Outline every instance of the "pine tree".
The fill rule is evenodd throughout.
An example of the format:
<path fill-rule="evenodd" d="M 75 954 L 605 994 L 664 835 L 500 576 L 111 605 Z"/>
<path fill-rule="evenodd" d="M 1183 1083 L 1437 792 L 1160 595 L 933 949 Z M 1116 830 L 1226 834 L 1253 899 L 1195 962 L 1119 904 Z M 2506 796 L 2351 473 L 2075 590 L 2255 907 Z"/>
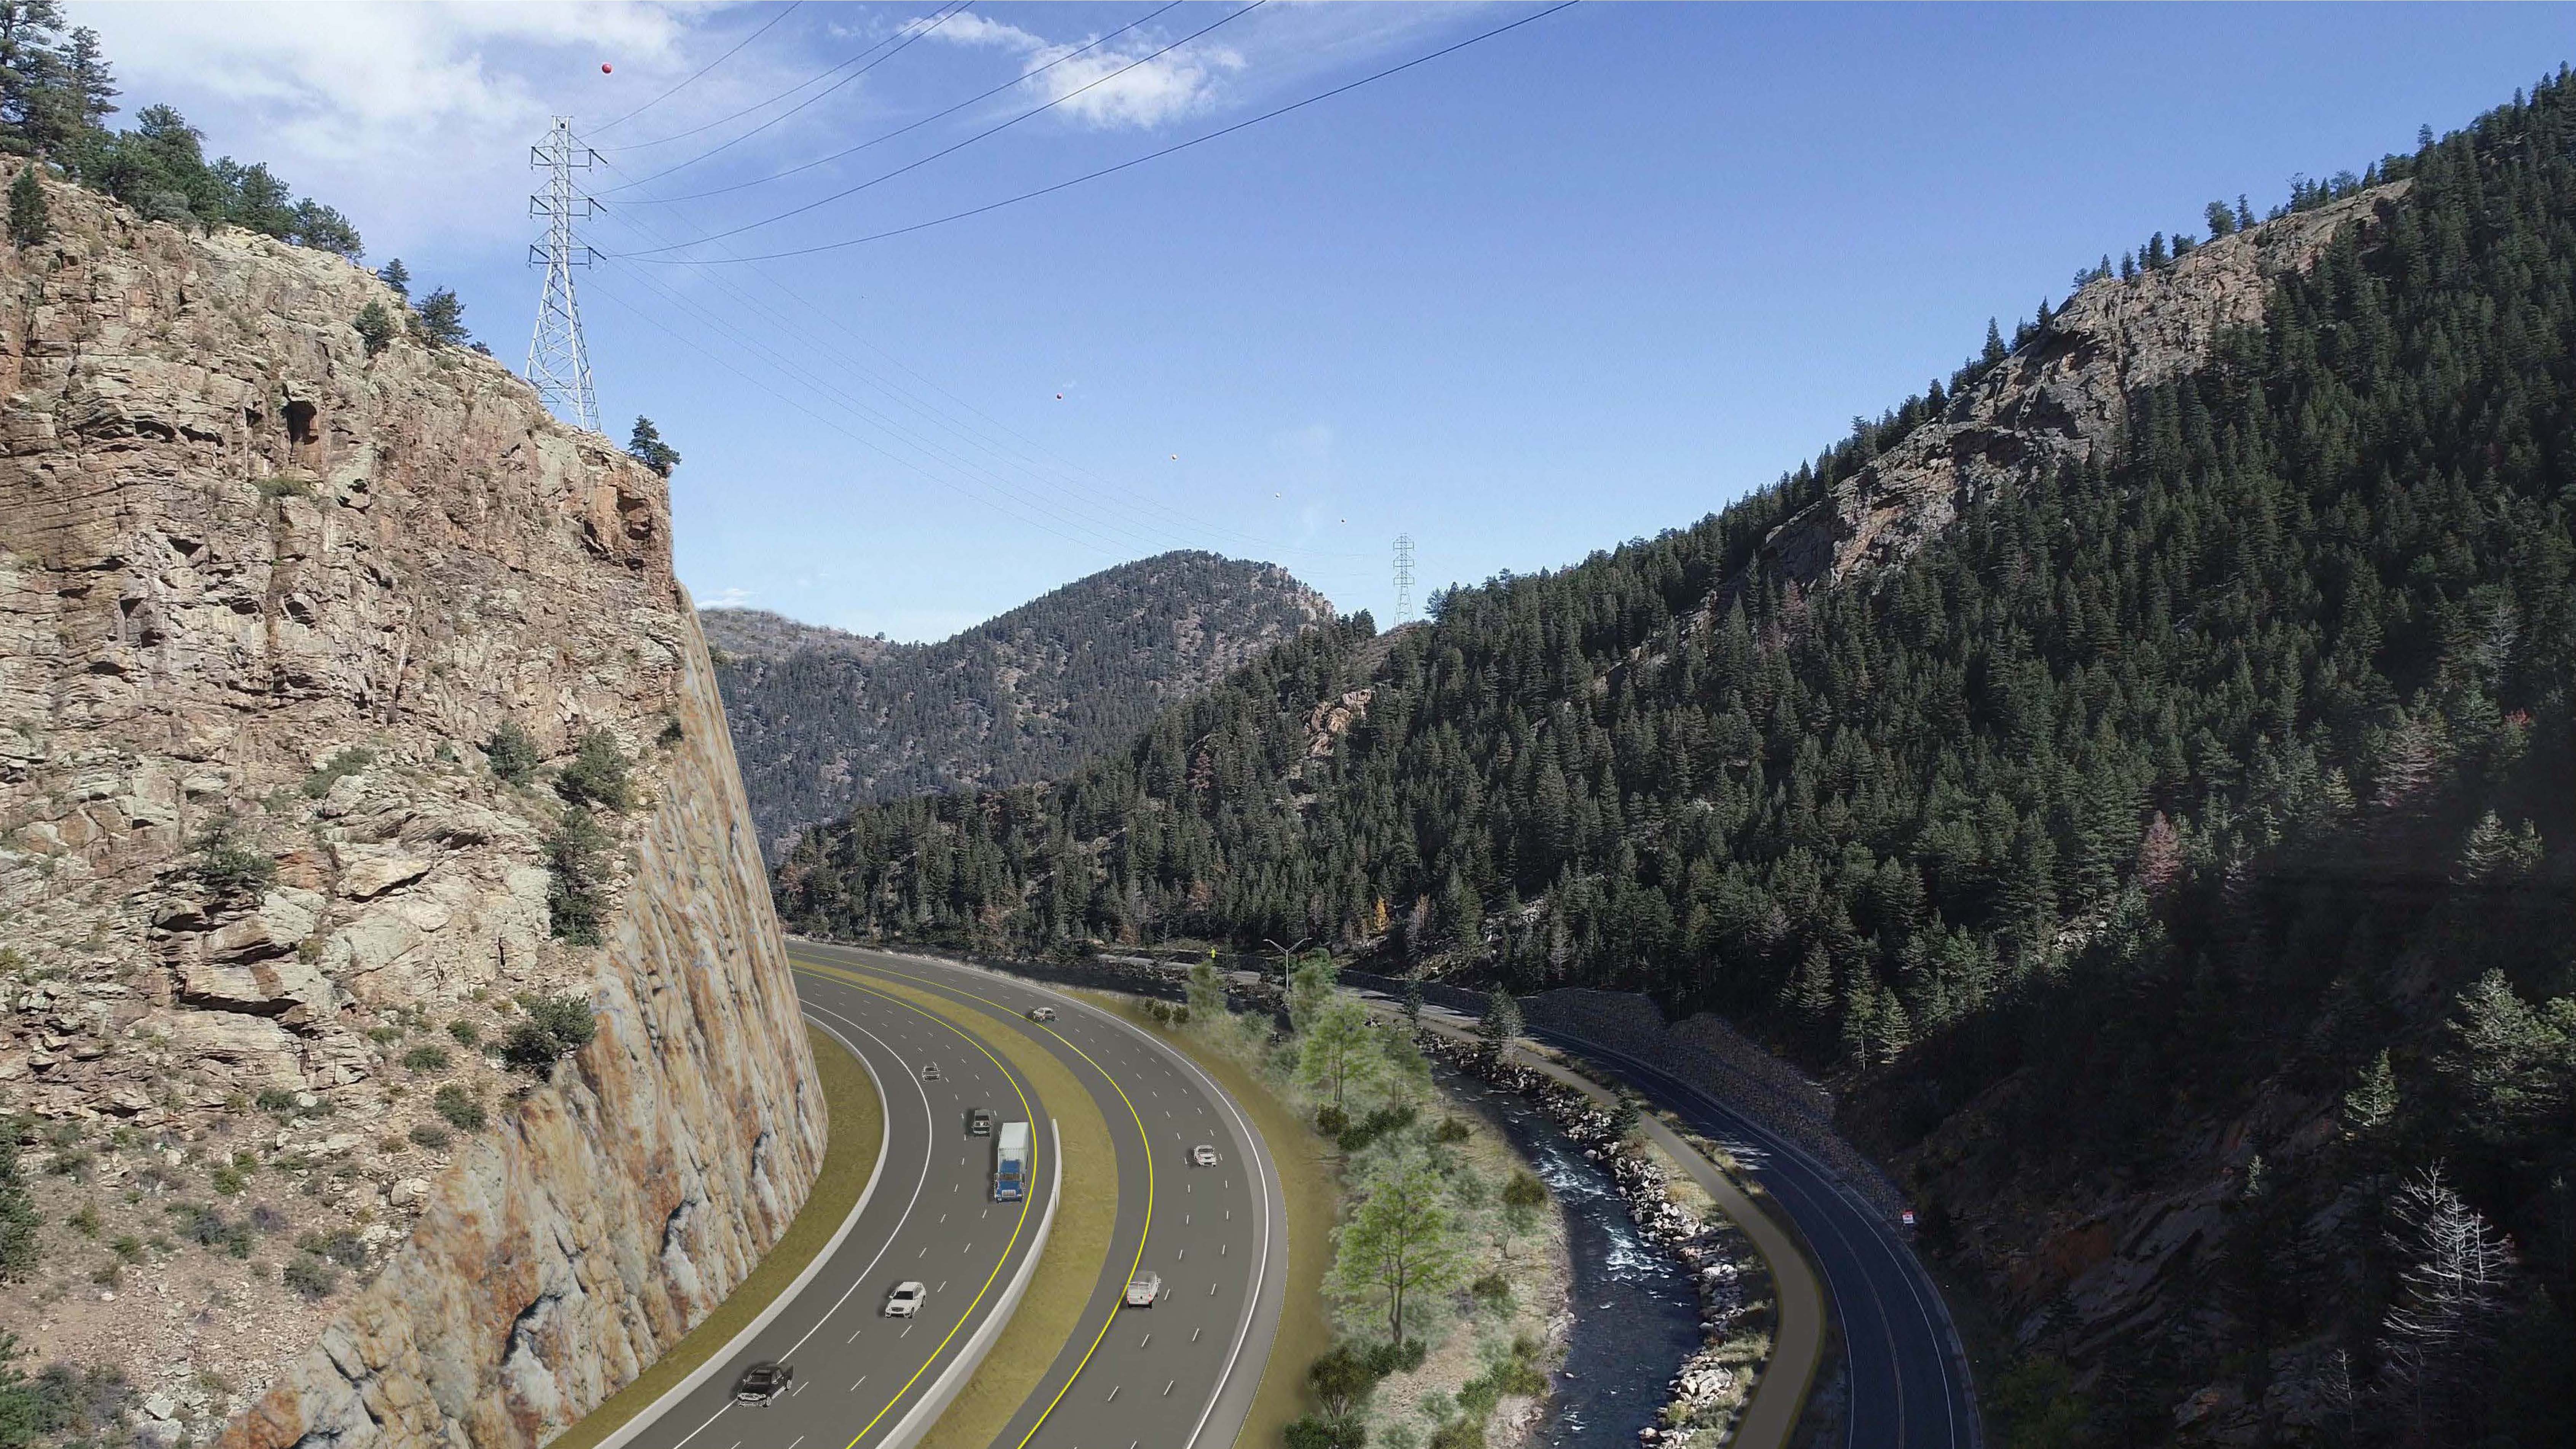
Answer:
<path fill-rule="evenodd" d="M 639 415 L 636 419 L 626 451 L 631 456 L 667 480 L 682 460 L 680 454 L 663 439 L 654 423 L 649 418 Z"/>
<path fill-rule="evenodd" d="M 392 259 L 376 273 L 379 279 L 398 296 L 408 301 L 411 276 L 407 267 L 399 257 Z"/>
<path fill-rule="evenodd" d="M 39 163 L 29 160 L 23 164 L 9 189 L 9 233 L 13 242 L 22 248 L 42 243 L 50 234 L 49 208 L 42 187 L 37 178 Z"/>

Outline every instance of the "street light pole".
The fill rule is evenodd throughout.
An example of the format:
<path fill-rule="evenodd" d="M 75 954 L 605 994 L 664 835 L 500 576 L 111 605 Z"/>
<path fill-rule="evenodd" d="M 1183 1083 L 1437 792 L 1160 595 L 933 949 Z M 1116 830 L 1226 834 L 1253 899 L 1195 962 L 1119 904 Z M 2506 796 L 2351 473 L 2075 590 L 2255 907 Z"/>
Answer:
<path fill-rule="evenodd" d="M 1300 939 L 1292 945 L 1282 946 L 1274 940 L 1264 937 L 1264 943 L 1279 951 L 1282 970 L 1282 1004 L 1284 1008 L 1289 998 L 1290 972 L 1289 962 L 1291 953 L 1312 942 L 1313 938 L 1309 936 Z"/>

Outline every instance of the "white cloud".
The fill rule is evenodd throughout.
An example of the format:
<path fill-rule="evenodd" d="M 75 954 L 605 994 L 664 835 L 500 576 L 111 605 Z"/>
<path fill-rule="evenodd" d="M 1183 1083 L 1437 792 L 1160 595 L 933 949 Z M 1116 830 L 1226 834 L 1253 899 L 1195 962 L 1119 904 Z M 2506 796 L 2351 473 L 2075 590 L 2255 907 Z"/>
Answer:
<path fill-rule="evenodd" d="M 129 111 L 154 102 L 174 104 L 207 134 L 209 151 L 267 161 L 292 184 L 353 214 L 371 234 L 371 252 L 387 253 L 374 234 L 418 244 L 442 237 L 485 241 L 526 231 L 527 150 L 560 110 L 597 120 L 642 103 L 704 61 L 685 44 L 710 12 L 661 3 L 615 6 L 550 3 L 494 5 L 73 4 L 69 19 L 99 30 Z"/>
<path fill-rule="evenodd" d="M 739 587 L 727 587 L 717 591 L 714 596 L 700 603 L 702 608 L 735 608 L 748 607 L 756 596 L 752 591 Z"/>
<path fill-rule="evenodd" d="M 1036 94 L 1045 101 L 1061 101 L 1055 112 L 1098 129 L 1149 129 L 1170 120 L 1201 112 L 1216 104 L 1218 79 L 1245 70 L 1248 61 L 1240 51 L 1213 38 L 1154 55 L 1186 33 L 1131 32 L 1113 43 L 1073 56 L 1097 36 L 1055 43 L 1019 26 L 968 12 L 942 26 L 935 34 L 950 43 L 999 49 L 1019 57 L 1024 70 L 1059 62 L 1036 81 Z"/>

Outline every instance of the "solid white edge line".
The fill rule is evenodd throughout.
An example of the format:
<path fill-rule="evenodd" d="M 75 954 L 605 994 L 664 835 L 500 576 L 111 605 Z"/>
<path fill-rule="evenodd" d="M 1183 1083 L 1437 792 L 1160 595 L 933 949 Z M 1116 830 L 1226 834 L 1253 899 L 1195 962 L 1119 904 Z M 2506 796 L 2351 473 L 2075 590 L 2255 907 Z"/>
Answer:
<path fill-rule="evenodd" d="M 921 1176 L 915 1183 L 913 1193 L 885 1245 L 881 1246 L 866 1268 L 853 1278 L 852 1283 L 825 1313 L 822 1319 L 790 1348 L 789 1353 L 799 1346 L 845 1305 L 849 1298 L 900 1235 L 901 1229 L 918 1203 L 922 1188 L 927 1179 L 931 1157 L 937 1143 L 936 1121 L 931 1113 L 926 1093 L 921 1087 L 909 1061 L 874 1032 L 846 1017 L 822 1007 L 811 1007 L 810 1011 L 833 1017 L 875 1041 L 904 1066 L 907 1079 L 912 1081 L 920 1098 L 924 1115 L 926 1139 L 924 1164 Z M 734 1406 L 729 1401 L 675 1444 L 672 1449 L 682 1449 L 701 1432 Z M 856 1052 L 847 1039 L 826 1025 L 825 1030 Z M 741 1344 L 739 1338 L 726 1346 L 728 1356 L 739 1351 Z M 889 1116 L 885 1128 L 885 1140 L 891 1142 L 891 1106 L 887 1106 Z M 719 1359 L 711 1362 L 721 1363 L 725 1360 Z"/>
<path fill-rule="evenodd" d="M 600 1442 L 596 1449 L 622 1449 L 723 1368 L 747 1345 L 748 1340 L 767 1327 L 811 1283 L 853 1230 L 881 1180 L 891 1140 L 891 1130 L 881 1129 L 877 1155 L 867 1183 L 836 1231 L 799 1274 L 755 1319 L 680 1382 Z M 883 1104 L 886 1099 L 881 1080 L 866 1057 L 829 1025 L 812 1023 L 841 1042 L 866 1071 Z"/>

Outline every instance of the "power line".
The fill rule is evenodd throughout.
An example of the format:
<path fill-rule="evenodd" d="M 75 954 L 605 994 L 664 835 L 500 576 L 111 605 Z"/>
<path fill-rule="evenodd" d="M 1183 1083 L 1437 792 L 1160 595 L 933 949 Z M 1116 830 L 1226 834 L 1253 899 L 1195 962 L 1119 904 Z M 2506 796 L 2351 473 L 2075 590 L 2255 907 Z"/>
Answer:
<path fill-rule="evenodd" d="M 599 148 L 605 152 L 620 153 L 648 149 L 704 133 L 777 103 L 899 41 L 907 43 L 922 20 L 915 20 L 866 48 L 779 92 L 726 115 L 651 141 Z M 964 0 L 954 8 L 966 8 L 974 0 Z M 945 13 L 934 19 L 945 20 Z"/>
<path fill-rule="evenodd" d="M 840 200 L 910 172 L 1054 108 L 1185 45 L 1261 7 L 1268 0 L 1253 0 L 1247 5 L 1178 40 L 1071 91 L 930 154 L 841 191 L 772 216 L 659 250 L 672 251 L 702 245 L 773 225 Z M 653 259 L 647 254 L 637 254 L 638 259 Z"/>
<path fill-rule="evenodd" d="M 1047 478 L 1044 464 L 978 433 L 976 429 L 867 368 L 847 353 L 835 353 L 830 343 L 803 331 L 805 320 L 820 316 L 839 332 L 1000 431 L 1053 458 L 1042 445 L 1010 429 L 884 352 L 831 310 L 808 301 L 764 268 L 753 272 L 782 295 L 795 311 L 784 315 L 734 286 L 725 273 L 707 273 L 708 278 L 748 309 L 763 316 L 816 351 L 833 358 L 900 405 L 1015 470 L 1028 470 L 1034 483 L 1062 491 L 1077 508 L 1106 509 L 1071 477 Z M 1237 541 L 1224 545 L 1312 559 L 1359 560 L 1367 555 L 1286 544 L 1208 522 L 1060 458 L 1053 459 L 1056 469 L 1067 475 L 1078 474 L 1110 493 L 1123 495 L 1130 506 L 1162 515 L 1180 527 L 1166 529 L 1166 538 L 1194 547 L 1211 537 Z M 842 404 L 864 414 L 894 435 L 930 451 L 930 446 L 883 415 L 842 393 Z M 669 240 L 643 219 L 602 208 L 608 218 L 661 244 Z M 1145 539 L 1118 514 L 1110 526 Z M 604 159 L 599 163 L 614 172 L 620 168 Z"/>
<path fill-rule="evenodd" d="M 1582 0 L 1561 0 L 1545 9 L 1387 69 L 1191 139 L 1063 181 L 944 216 L 839 241 L 767 253 L 711 259 L 666 257 L 648 254 L 627 254 L 619 259 L 667 265 L 676 264 L 754 263 L 820 254 L 898 237 L 981 215 L 1052 194 L 1186 150 L 1332 98 L 1446 56 L 1579 4 Z"/>
<path fill-rule="evenodd" d="M 703 199 L 773 182 L 837 161 L 901 136 L 1006 91 L 1074 59 L 1176 8 L 1183 0 L 1168 0 L 1152 11 L 1075 49 L 1001 84 L 858 145 L 752 180 L 680 196 L 631 199 L 630 204 L 667 204 Z"/>
<path fill-rule="evenodd" d="M 596 128 L 594 135 L 613 128 L 657 105 L 704 76 L 776 25 L 801 4 L 803 0 L 792 0 L 768 21 L 700 70 L 640 106 Z"/>
<path fill-rule="evenodd" d="M 915 42 L 935 31 L 970 5 L 974 0 L 961 0 L 904 35 L 899 44 L 837 82 L 776 116 L 687 160 L 677 163 L 651 175 L 621 185 L 616 191 L 639 186 L 697 165 L 776 125 L 833 94 L 897 56 Z"/>

